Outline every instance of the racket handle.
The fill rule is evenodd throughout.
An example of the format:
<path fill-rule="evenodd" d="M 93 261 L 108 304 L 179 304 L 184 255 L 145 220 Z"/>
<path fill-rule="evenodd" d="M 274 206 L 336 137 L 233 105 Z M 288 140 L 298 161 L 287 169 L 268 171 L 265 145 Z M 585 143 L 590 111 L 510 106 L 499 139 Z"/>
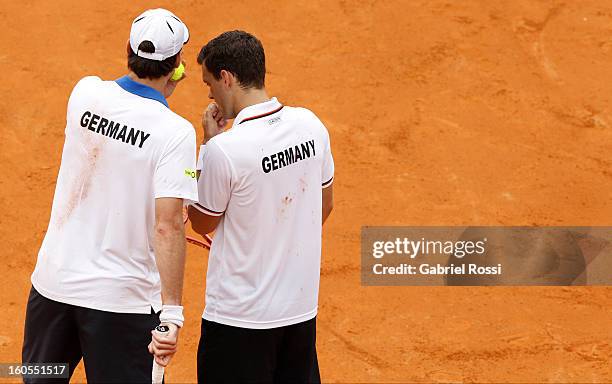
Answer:
<path fill-rule="evenodd" d="M 152 378 L 152 384 L 161 384 L 163 383 L 164 371 L 164 367 L 160 366 L 157 362 L 153 361 Z"/>
<path fill-rule="evenodd" d="M 155 357 L 153 357 L 152 378 L 152 384 L 162 384 L 164 375 L 164 367 L 160 365 L 156 362 Z M 155 328 L 155 332 L 159 334 L 167 334 L 170 328 L 164 325 L 159 325 Z"/>

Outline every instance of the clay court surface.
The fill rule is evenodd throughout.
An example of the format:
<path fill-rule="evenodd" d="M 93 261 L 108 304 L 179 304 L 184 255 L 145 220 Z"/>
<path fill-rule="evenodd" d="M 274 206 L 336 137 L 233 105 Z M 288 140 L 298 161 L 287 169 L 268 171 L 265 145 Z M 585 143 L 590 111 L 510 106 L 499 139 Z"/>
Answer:
<path fill-rule="evenodd" d="M 612 225 L 612 108 L 612 1 L 332 1 L 311 1 L 155 2 L 174 11 L 190 26 L 192 39 L 185 49 L 188 77 L 169 100 L 171 107 L 194 124 L 201 139 L 200 116 L 208 101 L 195 59 L 201 45 L 224 30 L 242 28 L 257 35 L 266 47 L 269 91 L 285 104 L 306 106 L 318 114 L 330 130 L 336 163 L 335 210 L 325 228 L 317 348 L 324 382 L 568 382 L 612 383 L 612 288 L 600 287 L 542 288 L 364 287 L 360 285 L 360 228 L 364 225 Z M 48 221 L 62 147 L 66 104 L 71 89 L 82 76 L 95 75 L 112 80 L 126 73 L 125 45 L 132 19 L 152 4 L 142 1 L 3 1 L 0 7 L 0 65 L 3 95 L 0 105 L 0 253 L 2 257 L 0 362 L 19 362 L 29 280 Z M 203 300 L 207 253 L 190 245 L 184 299 L 187 319 L 178 353 L 168 373 L 168 382 L 195 382 L 195 358 Z M 85 381 L 84 370 L 80 366 L 72 381 Z"/>

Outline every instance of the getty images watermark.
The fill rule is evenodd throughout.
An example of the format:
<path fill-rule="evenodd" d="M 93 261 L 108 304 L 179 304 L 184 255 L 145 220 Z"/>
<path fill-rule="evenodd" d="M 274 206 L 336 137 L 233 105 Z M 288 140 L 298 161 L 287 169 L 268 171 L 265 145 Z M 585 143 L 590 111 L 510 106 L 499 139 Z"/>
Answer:
<path fill-rule="evenodd" d="M 477 241 L 446 241 L 421 239 L 416 241 L 405 237 L 397 238 L 393 241 L 374 241 L 372 248 L 372 256 L 377 259 L 381 259 L 386 255 L 403 255 L 414 260 L 417 256 L 438 255 L 443 255 L 460 259 L 468 255 L 485 255 L 487 238 Z M 475 274 L 501 274 L 502 264 L 494 266 L 483 266 L 473 263 L 456 265 L 452 263 L 447 265 L 423 263 L 416 265 L 405 263 L 393 266 L 386 266 L 381 262 L 373 265 L 372 272 L 377 275 L 392 274 L 406 274 L 410 275 L 421 274 L 427 275 L 434 274 L 444 275 L 451 274 Z"/>
<path fill-rule="evenodd" d="M 612 282 L 612 228 L 608 227 L 362 227 L 362 284 L 367 285 L 608 285 Z"/>

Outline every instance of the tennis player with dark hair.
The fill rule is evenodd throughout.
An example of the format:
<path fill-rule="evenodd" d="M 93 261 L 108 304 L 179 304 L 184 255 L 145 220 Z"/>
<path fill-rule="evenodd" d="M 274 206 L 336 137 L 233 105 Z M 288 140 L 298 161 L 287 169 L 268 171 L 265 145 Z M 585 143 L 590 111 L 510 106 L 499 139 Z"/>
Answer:
<path fill-rule="evenodd" d="M 198 352 L 198 381 L 210 383 L 227 382 L 258 382 L 303 383 L 320 382 L 316 350 L 316 322 L 320 273 L 322 225 L 332 210 L 334 165 L 327 129 L 310 110 L 282 105 L 276 98 L 270 98 L 265 89 L 265 55 L 260 40 L 245 32 L 231 30 L 206 43 L 197 59 L 202 66 L 203 80 L 210 89 L 209 98 L 214 99 L 203 115 L 204 143 L 200 151 L 199 201 L 189 208 L 189 217 L 196 232 L 206 234 L 216 230 L 209 258 L 206 285 L 206 300 Z M 234 119 L 232 129 L 224 132 L 227 119 Z"/>
<path fill-rule="evenodd" d="M 153 352 L 159 365 L 165 366 L 176 350 L 178 330 L 184 323 L 181 302 L 185 253 L 185 239 L 182 212 L 184 201 L 197 201 L 197 186 L 195 178 L 196 142 L 193 125 L 170 110 L 166 101 L 178 84 L 170 78 L 181 62 L 181 51 L 188 38 L 188 30 L 181 20 L 167 10 L 156 9 L 145 12 L 133 21 L 128 46 L 128 62 L 129 74 L 115 81 L 105 81 L 93 76 L 83 78 L 75 86 L 68 102 L 64 146 L 48 229 L 39 252 L 27 307 L 22 357 L 24 363 L 68 363 L 70 376 L 83 357 L 88 382 L 96 383 L 119 382 L 152 383 Z M 161 322 L 169 328 L 167 336 L 152 336 L 151 331 Z"/>

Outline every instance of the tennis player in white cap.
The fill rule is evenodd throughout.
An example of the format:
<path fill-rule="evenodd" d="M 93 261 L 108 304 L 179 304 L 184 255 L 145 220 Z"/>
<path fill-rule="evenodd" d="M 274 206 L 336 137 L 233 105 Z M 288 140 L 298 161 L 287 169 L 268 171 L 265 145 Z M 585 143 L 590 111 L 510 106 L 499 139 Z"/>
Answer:
<path fill-rule="evenodd" d="M 185 203 L 197 200 L 197 187 L 194 175 L 196 143 L 195 132 L 190 123 L 170 110 L 166 101 L 178 83 L 170 79 L 181 62 L 181 51 L 189 36 L 187 26 L 168 10 L 155 9 L 144 12 L 133 21 L 128 47 L 128 75 L 114 81 L 104 81 L 94 75 L 81 79 L 74 88 L 68 102 L 64 146 L 48 229 L 39 252 L 27 308 L 22 356 L 24 363 L 68 363 L 70 375 L 83 357 L 88 382 L 151 382 L 154 353 L 159 364 L 166 365 L 176 350 L 178 331 L 183 323 L 181 300 L 185 257 L 185 241 L 182 210 Z M 152 336 L 152 330 L 161 323 L 169 330 L 167 336 Z"/>

